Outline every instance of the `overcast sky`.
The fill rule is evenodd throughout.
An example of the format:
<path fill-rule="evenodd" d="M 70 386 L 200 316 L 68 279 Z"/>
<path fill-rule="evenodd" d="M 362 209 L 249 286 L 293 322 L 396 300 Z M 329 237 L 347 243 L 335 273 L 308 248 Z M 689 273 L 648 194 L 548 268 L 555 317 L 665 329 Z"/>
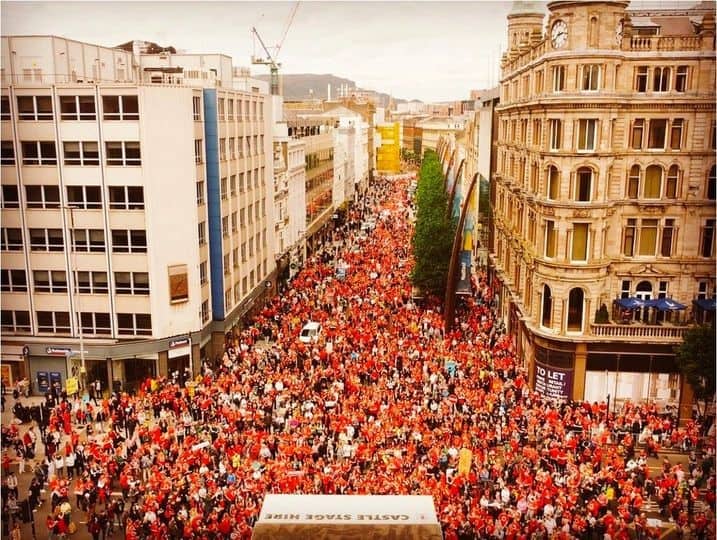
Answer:
<path fill-rule="evenodd" d="M 309 2 L 301 1 L 279 55 L 283 73 L 326 73 L 354 80 L 361 87 L 389 93 L 399 98 L 435 101 L 467 98 L 470 90 L 497 85 L 500 57 L 506 46 L 506 17 L 512 4 L 508 1 L 438 2 Z M 220 53 L 231 55 L 236 66 L 250 66 L 250 55 L 264 56 L 259 44 L 254 44 L 249 32 L 254 25 L 270 49 L 280 41 L 295 2 L 61 2 L 2 2 L 1 34 L 51 34 L 110 47 L 135 39 L 151 41 L 195 53 Z M 253 73 L 268 73 L 267 66 L 252 66 Z"/>

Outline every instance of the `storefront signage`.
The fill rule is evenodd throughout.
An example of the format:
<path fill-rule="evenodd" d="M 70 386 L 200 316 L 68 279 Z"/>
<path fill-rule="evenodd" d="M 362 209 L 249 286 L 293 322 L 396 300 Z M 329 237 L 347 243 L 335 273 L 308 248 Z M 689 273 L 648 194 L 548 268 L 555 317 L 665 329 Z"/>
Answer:
<path fill-rule="evenodd" d="M 573 374 L 573 370 L 559 369 L 535 362 L 535 391 L 546 397 L 562 400 L 572 399 Z"/>
<path fill-rule="evenodd" d="M 170 341 L 169 344 L 169 349 L 173 349 L 183 347 L 189 346 L 190 342 L 190 338 L 189 337 L 185 337 L 183 338 L 175 339 Z"/>
<path fill-rule="evenodd" d="M 46 347 L 46 354 L 56 356 L 65 356 L 72 353 L 72 349 L 68 347 Z"/>

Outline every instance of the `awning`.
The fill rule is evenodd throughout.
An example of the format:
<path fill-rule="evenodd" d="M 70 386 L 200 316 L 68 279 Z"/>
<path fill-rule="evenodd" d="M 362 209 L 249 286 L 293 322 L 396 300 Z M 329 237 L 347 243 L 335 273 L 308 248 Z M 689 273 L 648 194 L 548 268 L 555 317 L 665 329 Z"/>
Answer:
<path fill-rule="evenodd" d="M 638 309 L 646 306 L 645 300 L 635 297 L 629 297 L 627 298 L 622 298 L 615 300 L 615 303 L 626 309 Z"/>
<path fill-rule="evenodd" d="M 702 298 L 698 299 L 694 299 L 693 304 L 705 311 L 712 311 L 712 312 L 716 311 L 716 303 L 717 303 L 715 298 Z"/>
<path fill-rule="evenodd" d="M 658 298 L 646 302 L 647 307 L 653 307 L 661 311 L 669 311 L 684 310 L 686 306 L 670 298 Z"/>

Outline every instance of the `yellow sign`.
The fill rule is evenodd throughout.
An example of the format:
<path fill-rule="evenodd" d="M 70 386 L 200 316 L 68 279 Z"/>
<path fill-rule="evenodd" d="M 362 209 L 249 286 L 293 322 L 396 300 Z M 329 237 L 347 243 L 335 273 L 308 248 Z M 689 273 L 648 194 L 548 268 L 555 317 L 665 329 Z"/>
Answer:
<path fill-rule="evenodd" d="M 66 379 L 66 392 L 68 396 L 76 394 L 78 391 L 79 386 L 78 385 L 78 379 L 74 377 Z"/>
<path fill-rule="evenodd" d="M 473 456 L 472 451 L 466 448 L 462 448 L 459 453 L 458 473 L 463 475 L 467 475 L 470 471 Z"/>

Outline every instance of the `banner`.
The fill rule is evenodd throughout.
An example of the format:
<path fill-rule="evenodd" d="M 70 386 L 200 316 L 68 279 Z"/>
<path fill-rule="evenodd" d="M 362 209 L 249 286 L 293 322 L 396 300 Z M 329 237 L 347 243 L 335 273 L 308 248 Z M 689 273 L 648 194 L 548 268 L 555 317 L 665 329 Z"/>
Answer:
<path fill-rule="evenodd" d="M 471 468 L 472 458 L 473 456 L 472 451 L 466 448 L 462 448 L 459 452 L 458 474 L 465 475 L 469 474 Z"/>
<path fill-rule="evenodd" d="M 71 396 L 77 393 L 79 388 L 78 381 L 79 380 L 75 377 L 71 377 L 66 380 L 66 392 L 68 396 Z"/>
<path fill-rule="evenodd" d="M 471 251 L 467 250 L 462 250 L 459 254 L 459 273 L 456 288 L 456 294 L 465 295 L 470 295 L 472 291 L 471 290 Z"/>
<path fill-rule="evenodd" d="M 535 391 L 546 397 L 562 400 L 572 399 L 573 381 L 573 370 L 569 369 L 561 369 L 552 367 L 536 362 L 534 371 L 535 373 Z"/>

